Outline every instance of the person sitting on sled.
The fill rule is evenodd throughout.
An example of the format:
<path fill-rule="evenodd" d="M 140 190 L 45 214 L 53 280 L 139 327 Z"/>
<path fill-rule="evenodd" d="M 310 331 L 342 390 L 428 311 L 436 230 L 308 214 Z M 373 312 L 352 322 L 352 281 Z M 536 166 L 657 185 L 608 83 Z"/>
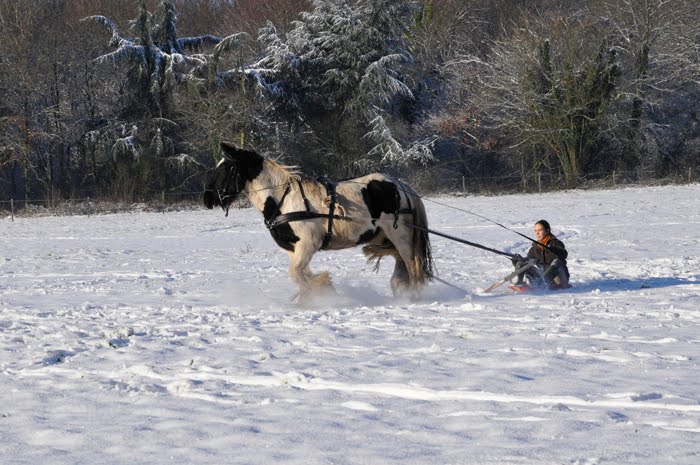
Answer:
<path fill-rule="evenodd" d="M 563 243 L 552 234 L 550 224 L 545 220 L 540 220 L 533 226 L 537 242 L 529 249 L 526 258 L 516 254 L 511 261 L 517 270 L 531 262 L 536 265 L 519 274 L 517 281 L 513 286 L 522 286 L 526 284 L 524 278 L 528 279 L 530 285 L 535 287 L 545 285 L 552 289 L 561 289 L 569 287 L 569 272 L 566 262 L 568 254 Z"/>

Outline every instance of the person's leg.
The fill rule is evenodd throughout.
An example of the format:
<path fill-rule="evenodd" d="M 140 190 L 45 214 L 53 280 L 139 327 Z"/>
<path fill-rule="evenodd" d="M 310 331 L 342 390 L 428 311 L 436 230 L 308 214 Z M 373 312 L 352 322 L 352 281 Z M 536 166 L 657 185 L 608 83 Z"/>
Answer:
<path fill-rule="evenodd" d="M 537 266 L 532 266 L 526 273 L 526 277 L 528 282 L 530 286 L 536 288 L 544 286 L 544 279 L 542 270 Z"/>
<path fill-rule="evenodd" d="M 545 271 L 544 273 L 544 277 L 546 284 L 550 286 L 554 284 L 560 286 L 566 286 L 568 283 L 568 276 L 565 268 L 563 264 L 559 259 L 555 259 Z"/>

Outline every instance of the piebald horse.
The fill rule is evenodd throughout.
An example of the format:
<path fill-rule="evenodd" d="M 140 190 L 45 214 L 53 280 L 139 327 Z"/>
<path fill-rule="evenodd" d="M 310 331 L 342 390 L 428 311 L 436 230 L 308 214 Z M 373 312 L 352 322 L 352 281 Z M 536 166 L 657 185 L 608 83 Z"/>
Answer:
<path fill-rule="evenodd" d="M 288 252 L 290 259 L 289 275 L 299 286 L 300 303 L 317 293 L 334 292 L 328 271 L 314 274 L 309 267 L 313 255 L 320 250 L 336 250 L 363 245 L 363 251 L 369 262 L 376 261 L 378 266 L 382 256 L 395 257 L 395 267 L 390 283 L 394 295 L 415 298 L 424 285 L 434 277 L 426 214 L 421 198 L 408 185 L 385 174 L 376 173 L 344 181 L 313 180 L 294 169 L 263 157 L 253 151 L 243 150 L 225 142 L 220 145 L 223 157 L 217 165 L 204 193 L 204 203 L 208 209 L 219 206 L 226 211 L 233 201 L 242 194 L 263 214 L 265 223 L 276 243 Z"/>

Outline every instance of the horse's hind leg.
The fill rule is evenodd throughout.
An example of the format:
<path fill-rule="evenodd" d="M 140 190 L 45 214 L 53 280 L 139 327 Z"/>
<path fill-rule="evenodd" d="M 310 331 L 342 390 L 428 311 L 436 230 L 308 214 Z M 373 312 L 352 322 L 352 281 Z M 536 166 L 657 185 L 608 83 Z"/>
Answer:
<path fill-rule="evenodd" d="M 325 272 L 314 274 L 310 269 L 309 264 L 313 255 L 315 250 L 298 243 L 294 251 L 289 253 L 290 257 L 290 263 L 289 274 L 292 280 L 299 285 L 299 299 L 301 304 L 309 299 L 312 295 L 322 293 L 334 293 L 334 290 L 329 273 Z"/>
<path fill-rule="evenodd" d="M 413 264 L 412 247 L 407 245 L 397 247 L 398 240 L 394 241 L 387 237 L 382 244 L 365 246 L 362 251 L 368 256 L 368 262 L 377 261 L 377 265 L 381 258 L 387 256 L 392 256 L 395 260 L 395 268 L 390 283 L 394 297 L 407 296 L 413 299 L 417 297 L 422 285 L 418 276 L 414 276 L 412 265 Z M 393 239 L 400 239 L 396 235 Z"/>
<path fill-rule="evenodd" d="M 397 254 L 395 257 L 395 266 L 393 274 L 390 281 L 393 294 L 396 297 L 407 294 L 410 289 L 410 275 L 405 263 L 401 257 Z"/>
<path fill-rule="evenodd" d="M 406 294 L 412 299 L 416 299 L 419 295 L 424 283 L 420 273 L 420 262 L 413 254 L 412 246 L 406 242 L 402 242 L 397 247 L 397 251 L 398 255 L 397 260 L 397 267 L 400 260 L 401 262 L 406 274 L 405 283 Z"/>

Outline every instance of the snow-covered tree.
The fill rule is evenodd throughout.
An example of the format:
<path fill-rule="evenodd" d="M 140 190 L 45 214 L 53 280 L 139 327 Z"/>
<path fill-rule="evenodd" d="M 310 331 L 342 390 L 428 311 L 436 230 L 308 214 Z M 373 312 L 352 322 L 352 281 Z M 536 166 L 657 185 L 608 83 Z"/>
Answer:
<path fill-rule="evenodd" d="M 688 118 L 677 114 L 695 112 L 696 105 L 683 104 L 697 99 L 700 72 L 698 22 L 700 18 L 700 2 L 683 0 L 604 0 L 602 12 L 602 21 L 611 28 L 617 39 L 620 63 L 623 71 L 622 96 L 618 110 L 627 115 L 624 131 L 619 134 L 624 141 L 620 165 L 621 169 L 633 169 L 645 164 L 644 154 L 653 154 L 645 163 L 654 166 L 658 161 L 657 146 L 661 145 L 664 159 L 684 141 L 677 136 L 688 122 L 676 121 Z M 672 95 L 685 96 L 675 100 Z M 669 128 L 673 134 L 667 135 Z"/>
<path fill-rule="evenodd" d="M 608 110 L 614 97 L 619 71 L 616 60 L 615 44 L 593 24 L 574 15 L 555 14 L 542 16 L 530 15 L 520 28 L 504 41 L 496 43 L 488 60 L 484 65 L 474 100 L 487 117 L 487 123 L 495 130 L 514 140 L 514 147 L 522 148 L 530 159 L 526 165 L 539 172 L 552 161 L 568 186 L 575 186 L 593 159 L 595 143 L 605 131 L 620 122 L 607 120 L 611 114 Z M 597 35 L 591 31 L 597 31 L 599 39 L 595 41 L 579 41 L 576 37 Z"/>
<path fill-rule="evenodd" d="M 133 37 L 124 37 L 114 22 L 105 16 L 97 15 L 86 18 L 82 21 L 93 21 L 107 28 L 111 35 L 109 42 L 111 51 L 96 58 L 95 62 L 103 66 L 111 65 L 125 70 L 124 78 L 117 83 L 125 102 L 121 110 L 121 118 L 89 133 L 84 141 L 90 150 L 102 149 L 104 155 L 111 154 L 117 169 L 124 173 L 125 179 L 130 169 L 139 173 L 150 168 L 134 166 L 145 163 L 160 173 L 157 189 L 165 189 L 169 184 L 167 169 L 178 161 L 188 163 L 194 161 L 187 154 L 177 153 L 178 125 L 173 121 L 172 100 L 179 85 L 186 82 L 207 80 L 207 67 L 210 56 L 203 53 L 204 46 L 213 46 L 221 42 L 221 38 L 211 35 L 179 38 L 177 31 L 178 16 L 172 0 L 161 0 L 154 15 L 147 8 L 147 0 L 140 0 L 138 15 L 130 24 Z M 133 128 L 125 132 L 124 127 Z"/>
<path fill-rule="evenodd" d="M 135 38 L 124 38 L 114 22 L 101 15 L 92 16 L 84 19 L 98 22 L 110 30 L 111 36 L 109 44 L 114 50 L 98 57 L 96 61 L 102 64 L 127 65 L 126 79 L 123 85 L 125 94 L 136 112 L 147 111 L 152 117 L 163 117 L 164 107 L 176 84 L 186 80 L 197 78 L 197 74 L 206 64 L 206 57 L 200 53 L 203 46 L 217 44 L 222 40 L 218 37 L 209 35 L 195 37 L 177 38 L 177 15 L 172 0 L 161 0 L 156 15 L 151 14 L 147 8 L 147 0 L 140 0 L 138 17 L 131 22 L 131 28 Z M 198 53 L 187 53 L 194 51 Z"/>
<path fill-rule="evenodd" d="M 248 69 L 247 73 L 256 80 L 264 96 L 273 100 L 279 111 L 292 121 L 296 121 L 311 131 L 329 153 L 340 155 L 345 163 L 357 160 L 360 151 L 365 164 L 369 161 L 368 156 L 378 162 L 399 164 L 408 162 L 414 152 L 403 148 L 389 130 L 377 130 L 376 125 L 380 120 L 384 126 L 397 113 L 401 100 L 414 98 L 402 68 L 413 60 L 407 39 L 412 19 L 413 2 L 390 0 L 362 0 L 354 2 L 346 0 L 314 0 L 312 10 L 301 15 L 291 31 L 285 34 L 270 24 L 261 31 L 260 40 L 266 47 L 263 58 Z M 347 138 L 375 142 L 374 146 L 365 151 L 358 142 L 349 143 Z M 427 152 L 423 151 L 419 161 L 424 161 Z M 373 136 L 362 139 L 370 131 Z"/>

